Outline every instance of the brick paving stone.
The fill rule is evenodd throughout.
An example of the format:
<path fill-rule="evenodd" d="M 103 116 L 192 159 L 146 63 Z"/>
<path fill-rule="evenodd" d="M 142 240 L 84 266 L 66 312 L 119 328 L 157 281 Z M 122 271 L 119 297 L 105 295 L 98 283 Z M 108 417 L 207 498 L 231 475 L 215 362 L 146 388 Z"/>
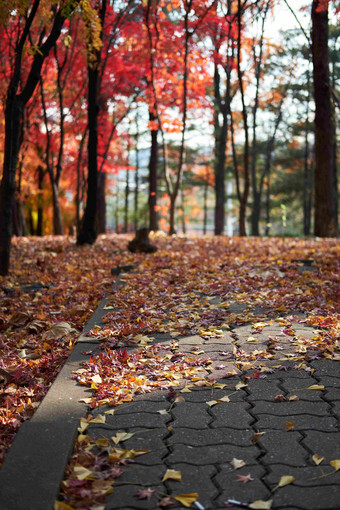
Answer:
<path fill-rule="evenodd" d="M 229 465 L 221 469 L 217 476 L 216 475 L 215 480 L 221 488 L 221 493 L 216 503 L 223 508 L 223 503 L 229 499 L 245 502 L 252 502 L 259 499 L 267 500 L 270 496 L 270 492 L 261 479 L 265 475 L 265 471 L 263 467 L 259 465 L 254 465 L 246 466 L 240 469 L 234 470 L 231 465 Z M 238 482 L 238 475 L 247 476 L 249 473 L 254 480 L 246 483 Z"/>
<path fill-rule="evenodd" d="M 251 405 L 245 402 L 225 402 L 227 403 L 222 403 L 211 408 L 211 412 L 214 418 L 211 424 L 211 428 L 224 427 L 229 427 L 237 429 L 248 429 L 250 425 L 255 419 L 250 415 L 248 411 L 251 407 Z"/>
<path fill-rule="evenodd" d="M 196 465 L 219 464 L 217 463 L 227 464 L 234 458 L 242 458 L 247 464 L 254 463 L 259 454 L 258 448 L 255 446 L 247 446 L 243 447 L 227 444 L 221 445 L 212 445 L 208 446 L 204 445 L 196 447 L 183 445 L 175 445 L 171 454 L 165 459 L 172 465 L 183 462 Z"/>
<path fill-rule="evenodd" d="M 279 430 L 287 430 L 286 423 L 289 422 L 293 422 L 295 431 L 320 430 L 318 431 L 334 432 L 338 430 L 339 423 L 337 419 L 333 417 L 324 417 L 312 416 L 307 414 L 305 415 L 275 416 L 268 414 L 262 414 L 257 416 L 257 420 L 255 426 L 262 431 L 266 429 Z"/>
<path fill-rule="evenodd" d="M 305 466 L 283 466 L 282 464 L 270 465 L 270 473 L 265 478 L 270 487 L 273 488 L 277 485 L 282 475 L 283 476 L 294 476 L 295 480 L 294 485 L 301 487 L 326 486 L 331 486 L 334 484 L 340 485 L 340 471 L 335 471 L 335 469 L 324 461 L 321 465 L 318 466 L 313 463 L 313 465 Z"/>
<path fill-rule="evenodd" d="M 210 506 L 211 501 L 218 497 L 218 491 L 212 479 L 216 471 L 215 467 L 206 465 L 202 466 L 198 465 L 184 464 L 179 463 L 173 464 L 169 463 L 168 467 L 182 472 L 182 480 L 179 482 L 169 480 L 165 482 L 165 484 L 172 495 L 183 494 L 198 493 L 198 502 L 204 506 Z"/>
<path fill-rule="evenodd" d="M 311 363 L 312 367 L 316 370 L 316 376 L 319 377 L 323 376 L 323 375 L 340 378 L 340 364 L 339 362 L 335 362 L 331 360 L 316 360 Z"/>
<path fill-rule="evenodd" d="M 281 431 L 266 431 L 264 435 L 262 435 L 257 444 L 265 451 L 262 461 L 264 464 L 268 465 L 277 463 L 288 464 L 293 466 L 306 465 L 308 454 L 305 449 L 300 443 L 302 436 L 299 432 L 291 431 L 293 432 Z"/>
<path fill-rule="evenodd" d="M 208 429 L 191 431 L 190 429 L 184 428 L 173 428 L 172 436 L 169 440 L 170 443 L 178 444 L 182 443 L 188 445 L 194 446 L 207 445 L 230 444 L 240 446 L 251 446 L 254 433 L 253 429 L 245 430 L 238 430 L 227 428 Z"/>
<path fill-rule="evenodd" d="M 287 394 L 287 398 L 292 395 L 297 395 L 300 400 L 309 401 L 323 401 L 323 396 L 326 394 L 322 391 L 316 390 L 309 390 L 308 387 L 315 385 L 320 385 L 319 381 L 312 377 L 301 380 L 287 379 L 282 382 L 282 387 L 286 390 Z"/>
<path fill-rule="evenodd" d="M 249 380 L 247 389 L 250 393 L 248 398 L 250 401 L 254 401 L 258 400 L 263 401 L 263 400 L 274 401 L 275 396 L 282 393 L 282 388 L 280 387 L 281 381 L 277 380 L 271 381 L 273 380 L 262 379 L 257 380 Z"/>
<path fill-rule="evenodd" d="M 163 415 L 156 413 L 149 413 L 146 408 L 144 412 L 135 413 L 118 414 L 106 419 L 107 426 L 106 428 L 104 424 L 102 427 L 104 431 L 107 427 L 112 429 L 112 427 L 116 430 L 127 429 L 132 427 L 151 428 L 161 428 L 166 426 L 167 422 L 171 421 L 171 414 Z M 90 424 L 90 428 L 94 426 L 94 424 Z"/>
<path fill-rule="evenodd" d="M 306 431 L 305 436 L 303 440 L 303 444 L 307 447 L 312 454 L 316 453 L 321 456 L 324 457 L 326 462 L 336 459 L 340 459 L 340 432 L 329 433 L 317 431 Z"/>
<path fill-rule="evenodd" d="M 275 416 L 293 416 L 303 414 L 308 414 L 318 416 L 329 416 L 330 405 L 326 402 L 322 401 L 314 402 L 305 401 L 279 402 L 256 402 L 252 411 L 255 415 L 268 414 Z"/>
<path fill-rule="evenodd" d="M 208 412 L 209 406 L 204 403 L 198 403 L 184 402 L 175 405 L 172 409 L 171 412 L 174 418 L 173 427 L 190 427 L 194 429 L 200 429 L 208 427 L 208 424 L 211 422 L 212 418 Z"/>
<path fill-rule="evenodd" d="M 274 494 L 273 508 L 282 509 L 286 509 L 289 504 L 292 509 L 313 510 L 339 510 L 340 492 L 340 485 L 326 486 L 320 482 L 320 486 L 309 487 L 307 491 L 305 487 L 300 487 L 292 485 L 288 485 L 278 490 Z"/>
<path fill-rule="evenodd" d="M 303 370 L 299 370 L 292 368 L 296 366 L 296 362 L 293 363 L 288 361 L 281 361 L 280 363 L 281 367 L 288 366 L 288 370 L 279 369 L 272 373 L 268 373 L 267 380 L 282 379 L 286 380 L 291 378 L 294 379 L 310 379 L 310 374 Z"/>
<path fill-rule="evenodd" d="M 158 508 L 157 505 L 158 498 L 154 495 L 150 502 L 143 500 L 138 500 L 134 495 L 141 489 L 151 486 L 152 489 L 157 489 L 161 494 L 167 491 L 161 482 L 164 472 L 164 465 L 144 466 L 136 464 L 131 464 L 125 468 L 121 477 L 117 479 L 116 483 L 114 485 L 114 493 L 108 496 L 105 503 L 106 510 L 111 510 L 115 509 L 126 510 L 135 508 L 148 509 L 153 509 Z"/>

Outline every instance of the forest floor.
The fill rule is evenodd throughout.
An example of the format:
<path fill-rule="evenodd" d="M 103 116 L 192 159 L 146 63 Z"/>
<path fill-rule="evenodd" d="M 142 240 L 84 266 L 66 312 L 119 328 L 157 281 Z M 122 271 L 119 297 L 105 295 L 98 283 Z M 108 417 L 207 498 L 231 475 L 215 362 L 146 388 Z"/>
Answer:
<path fill-rule="evenodd" d="M 73 378 L 93 392 L 86 402 L 92 414 L 83 417 L 75 452 L 67 469 L 57 509 L 82 508 L 100 508 L 112 485 L 125 472 L 125 464 L 148 448 L 124 448 L 124 442 L 133 440 L 137 430 L 117 431 L 110 447 L 108 438 L 85 432 L 91 423 L 105 423 L 118 410 L 134 413 L 129 406 L 145 395 L 154 394 L 152 415 L 164 420 L 169 433 L 177 418 L 181 434 L 197 420 L 209 418 L 209 429 L 228 427 L 222 414 L 223 405 L 233 403 L 236 415 L 242 416 L 250 401 L 253 411 L 245 414 L 243 425 L 231 425 L 229 432 L 246 426 L 253 446 L 264 445 L 262 436 L 268 424 L 258 422 L 254 429 L 254 403 L 259 397 L 252 384 L 274 384 L 262 392 L 270 394 L 269 405 L 299 405 L 303 402 L 320 407 L 316 414 L 325 412 L 313 398 L 326 390 L 319 378 L 313 379 L 317 363 L 338 363 L 340 359 L 340 245 L 335 239 L 194 238 L 155 236 L 152 241 L 159 249 L 154 255 L 132 254 L 127 251 L 128 236 L 107 235 L 100 237 L 94 246 L 77 247 L 71 237 L 22 238 L 13 240 L 11 273 L 1 280 L 0 311 L 0 453 L 2 461 L 22 422 L 30 419 L 70 354 L 83 328 L 104 296 L 108 298 L 105 304 L 104 319 L 87 335 L 99 343 Z M 149 500 L 157 498 L 155 505 L 166 507 L 177 502 L 186 507 L 200 502 L 197 492 L 183 493 L 171 498 L 163 489 L 148 486 L 146 480 L 136 491 L 135 503 L 128 502 L 119 508 L 153 508 Z M 262 479 L 264 474 L 244 467 L 253 463 L 234 454 L 228 465 L 242 488 L 255 486 L 255 478 Z M 294 475 L 270 471 L 265 489 L 275 491 L 294 483 L 298 467 L 307 468 L 298 460 L 286 464 L 295 466 Z M 293 436 L 300 427 L 307 442 L 313 440 L 288 409 L 281 414 L 294 451 Z M 190 425 L 176 408 L 198 401 L 202 409 Z M 181 469 L 169 469 L 162 481 L 166 486 L 181 481 Z M 265 494 L 249 504 L 249 508 L 271 508 L 272 500 Z M 300 374 L 306 386 L 294 387 L 294 376 L 282 385 L 282 374 Z M 316 467 L 326 460 L 310 446 L 311 463 Z M 330 475 L 340 469 L 340 459 L 327 458 Z M 233 506 L 223 492 L 214 496 L 220 507 Z M 187 464 L 180 452 L 171 452 L 176 465 Z M 214 487 L 229 484 L 218 480 L 214 473 Z M 282 438 L 272 436 L 271 442 L 282 443 Z M 204 435 L 205 423 L 195 427 Z M 243 439 L 235 438 L 231 444 L 242 444 Z M 248 454 L 253 460 L 259 456 L 258 452 Z M 281 432 L 281 424 L 270 432 Z M 164 391 L 169 405 L 164 405 Z M 159 439 L 164 442 L 164 429 Z"/>

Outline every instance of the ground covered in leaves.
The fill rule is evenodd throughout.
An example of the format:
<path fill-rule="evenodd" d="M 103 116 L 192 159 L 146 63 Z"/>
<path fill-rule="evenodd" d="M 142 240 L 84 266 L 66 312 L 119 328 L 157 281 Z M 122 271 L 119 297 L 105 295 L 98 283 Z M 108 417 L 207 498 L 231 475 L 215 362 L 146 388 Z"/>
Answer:
<path fill-rule="evenodd" d="M 30 418 L 68 356 L 81 330 L 102 297 L 110 294 L 118 272 L 117 267 L 134 266 L 133 272 L 119 276 L 123 285 L 110 297 L 103 326 L 91 330 L 91 335 L 101 340 L 102 352 L 92 358 L 75 376 L 79 382 L 92 387 L 93 395 L 89 402 L 92 409 L 107 403 L 111 408 L 131 401 L 134 396 L 157 389 L 169 389 L 178 377 L 192 382 L 210 361 L 204 358 L 176 358 L 173 347 L 179 335 L 198 335 L 203 338 L 217 338 L 234 325 L 252 324 L 255 335 L 248 338 L 248 342 L 257 342 L 256 335 L 267 325 L 261 319 L 265 313 L 267 320 L 279 320 L 285 335 L 293 342 L 297 361 L 303 363 L 322 357 L 340 360 L 339 332 L 340 302 L 339 268 L 340 248 L 336 240 L 263 239 L 259 238 L 185 238 L 156 235 L 152 242 L 159 247 L 155 255 L 132 254 L 127 251 L 127 236 L 102 236 L 94 246 L 77 247 L 72 238 L 62 237 L 14 239 L 11 274 L 1 279 L 0 310 L 0 457 L 2 461 L 21 423 Z M 113 446 L 91 444 L 84 433 L 92 416 L 85 418 L 78 450 L 70 469 L 75 476 L 71 485 L 64 484 L 66 495 L 62 508 L 82 508 L 80 501 L 87 495 L 90 504 L 97 504 L 110 489 L 113 479 L 118 476 L 127 460 L 144 452 L 132 452 L 116 446 L 125 438 L 119 438 Z M 307 323 L 315 328 L 316 333 L 310 338 L 296 337 L 287 317 L 300 312 L 305 314 Z M 170 334 L 173 341 L 168 354 L 160 353 L 158 345 L 150 345 L 150 334 Z M 256 368 L 256 360 L 235 349 L 233 354 L 236 368 Z M 88 484 L 88 473 L 82 470 L 93 462 L 98 464 L 97 471 L 107 473 Z M 95 455 L 92 450 L 100 446 L 106 450 L 106 456 Z M 257 355 L 260 360 L 272 353 Z"/>

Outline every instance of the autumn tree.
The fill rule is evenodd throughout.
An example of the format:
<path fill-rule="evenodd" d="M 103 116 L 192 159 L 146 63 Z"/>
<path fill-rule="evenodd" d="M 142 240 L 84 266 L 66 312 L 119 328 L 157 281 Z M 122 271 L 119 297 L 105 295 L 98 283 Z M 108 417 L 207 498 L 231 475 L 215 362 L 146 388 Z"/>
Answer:
<path fill-rule="evenodd" d="M 315 110 L 315 170 L 314 174 L 315 210 L 315 219 L 314 232 L 317 237 L 333 237 L 337 235 L 337 226 L 336 209 L 333 190 L 334 180 L 334 166 L 333 162 L 334 154 L 333 150 L 334 144 L 333 114 L 329 73 L 328 28 L 328 0 L 312 0 L 312 52 Z"/>
<path fill-rule="evenodd" d="M 0 274 L 4 275 L 8 273 L 10 260 L 11 231 L 12 223 L 12 211 L 15 188 L 15 180 L 20 144 L 20 134 L 26 105 L 34 93 L 40 79 L 42 66 L 59 37 L 66 18 L 71 14 L 78 2 L 74 1 L 60 2 L 50 10 L 49 20 L 45 20 L 40 31 L 37 35 L 35 41 L 31 42 L 32 29 L 39 16 L 39 7 L 46 3 L 38 0 L 32 2 L 24 1 L 9 5 L 2 4 L 1 11 L 1 18 L 2 30 L 7 22 L 15 20 L 17 31 L 17 37 L 15 45 L 15 58 L 14 65 L 8 85 L 5 109 L 5 135 L 3 173 L 0 189 Z M 23 75 L 23 58 L 29 47 L 32 55 L 28 72 Z M 48 9 L 48 5 L 44 5 Z"/>

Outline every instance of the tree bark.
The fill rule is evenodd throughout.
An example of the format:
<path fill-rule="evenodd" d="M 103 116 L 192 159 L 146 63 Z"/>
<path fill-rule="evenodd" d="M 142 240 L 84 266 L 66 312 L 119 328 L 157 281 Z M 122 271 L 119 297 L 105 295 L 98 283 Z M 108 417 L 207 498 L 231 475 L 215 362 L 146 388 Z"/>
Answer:
<path fill-rule="evenodd" d="M 313 0 L 312 7 L 312 51 L 315 107 L 315 176 L 314 181 L 315 203 L 315 219 L 314 232 L 316 236 L 323 237 L 333 237 L 337 235 L 336 220 L 335 215 L 336 209 L 334 201 L 334 195 L 333 186 L 334 182 L 333 147 L 333 126 L 329 71 L 328 44 L 328 11 L 318 12 L 319 0 Z"/>
<path fill-rule="evenodd" d="M 101 49 L 94 51 L 92 62 L 88 55 L 88 128 L 89 132 L 88 139 L 88 168 L 87 191 L 87 200 L 84 215 L 77 238 L 77 245 L 92 244 L 96 241 L 97 236 L 96 227 L 97 202 L 98 182 L 98 162 L 97 158 L 98 148 L 98 115 L 99 111 L 98 98 L 100 90 L 100 73 Z M 101 24 L 101 41 L 103 38 L 103 28 L 106 14 L 107 0 L 102 0 L 100 12 Z M 92 46 L 89 43 L 88 47 Z"/>
<path fill-rule="evenodd" d="M 149 230 L 154 231 L 158 230 L 158 221 L 156 208 L 157 200 L 157 172 L 158 150 L 158 145 L 157 138 L 158 130 L 151 130 L 151 145 L 149 167 Z M 156 116 L 150 111 L 149 116 L 150 121 L 156 121 Z"/>

